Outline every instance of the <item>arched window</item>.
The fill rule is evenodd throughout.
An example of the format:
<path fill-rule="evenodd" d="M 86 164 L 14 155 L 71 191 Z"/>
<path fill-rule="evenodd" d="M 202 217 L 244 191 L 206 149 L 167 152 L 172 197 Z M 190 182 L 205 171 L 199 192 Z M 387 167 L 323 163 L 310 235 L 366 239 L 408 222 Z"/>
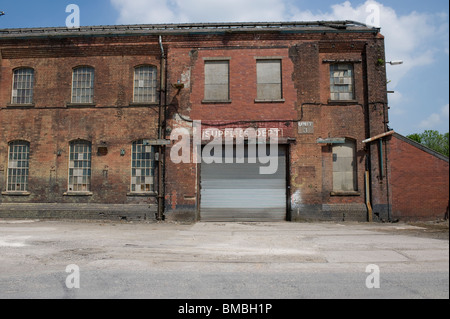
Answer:
<path fill-rule="evenodd" d="M 25 141 L 14 141 L 9 143 L 8 167 L 7 184 L 7 191 L 12 192 L 23 192 L 28 190 L 29 161 L 30 149 L 30 143 Z"/>
<path fill-rule="evenodd" d="M 69 175 L 68 191 L 77 192 L 89 192 L 91 188 L 91 159 L 92 147 L 91 143 L 87 141 L 77 140 L 70 143 Z"/>
<path fill-rule="evenodd" d="M 356 149 L 356 145 L 355 141 L 350 140 L 346 140 L 345 144 L 337 144 L 333 146 L 333 191 L 342 192 L 357 191 L 357 180 Z"/>
<path fill-rule="evenodd" d="M 140 66 L 135 68 L 134 77 L 134 95 L 133 102 L 138 103 L 155 103 L 157 100 L 157 68 L 153 66 Z"/>
<path fill-rule="evenodd" d="M 72 93 L 72 103 L 83 103 L 81 104 L 90 103 L 94 103 L 94 76 L 95 72 L 94 68 L 86 66 L 81 66 L 83 67 L 78 67 L 73 70 Z"/>
<path fill-rule="evenodd" d="M 34 70 L 31 68 L 21 68 L 14 70 L 13 75 L 12 101 L 12 104 L 33 104 L 34 78 Z"/>
<path fill-rule="evenodd" d="M 139 140 L 132 143 L 132 160 L 131 191 L 133 193 L 140 193 L 153 192 L 154 190 L 155 160 L 154 162 L 155 155 L 155 151 L 153 146 L 151 146 L 147 140 Z"/>

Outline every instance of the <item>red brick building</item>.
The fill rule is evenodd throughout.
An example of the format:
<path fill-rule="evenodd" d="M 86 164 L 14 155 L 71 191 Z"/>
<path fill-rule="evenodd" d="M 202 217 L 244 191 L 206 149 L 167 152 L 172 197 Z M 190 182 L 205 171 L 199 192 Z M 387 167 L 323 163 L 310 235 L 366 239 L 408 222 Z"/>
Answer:
<path fill-rule="evenodd" d="M 368 220 L 372 212 L 384 217 L 389 216 L 391 209 L 387 178 L 388 168 L 380 152 L 388 147 L 385 137 L 380 144 L 362 142 L 389 131 L 384 43 L 380 30 L 353 21 L 319 22 L 152 25 L 102 27 L 22 29 L 0 30 L 0 217 L 24 217 L 119 218 L 193 220 L 302 220 L 307 219 Z M 195 160 L 198 154 L 215 155 L 213 162 Z M 173 157 L 188 149 L 192 151 L 179 163 Z M 269 163 L 277 168 L 270 174 L 260 174 Z M 270 137 L 277 138 L 277 147 L 269 152 Z M 183 144 L 181 131 L 188 135 Z"/>
<path fill-rule="evenodd" d="M 392 214 L 394 219 L 407 220 L 424 220 L 443 219 L 448 212 L 449 194 L 449 159 L 446 157 L 418 143 L 398 134 L 394 134 L 389 143 L 390 175 L 390 195 L 392 199 Z"/>

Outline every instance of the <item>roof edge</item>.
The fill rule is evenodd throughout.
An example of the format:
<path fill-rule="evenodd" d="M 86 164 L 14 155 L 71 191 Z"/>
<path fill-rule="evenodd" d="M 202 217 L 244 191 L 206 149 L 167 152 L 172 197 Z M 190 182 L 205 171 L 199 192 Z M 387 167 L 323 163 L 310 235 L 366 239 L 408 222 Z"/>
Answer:
<path fill-rule="evenodd" d="M 364 32 L 379 33 L 381 28 L 372 27 L 359 22 L 348 20 L 340 21 L 312 21 L 272 22 L 265 22 L 201 23 L 161 24 L 108 25 L 100 26 L 83 26 L 79 28 L 56 27 L 30 28 L 0 29 L 0 38 L 24 38 L 54 36 L 83 36 L 116 35 L 157 34 L 177 34 L 200 33 L 247 32 L 284 31 L 303 33 L 302 32 L 326 31 L 335 32 Z"/>
<path fill-rule="evenodd" d="M 402 135 L 398 133 L 394 133 L 393 136 L 415 147 L 420 149 L 425 152 L 431 155 L 449 163 L 449 157 L 446 156 L 427 147 L 422 144 L 417 142 Z"/>

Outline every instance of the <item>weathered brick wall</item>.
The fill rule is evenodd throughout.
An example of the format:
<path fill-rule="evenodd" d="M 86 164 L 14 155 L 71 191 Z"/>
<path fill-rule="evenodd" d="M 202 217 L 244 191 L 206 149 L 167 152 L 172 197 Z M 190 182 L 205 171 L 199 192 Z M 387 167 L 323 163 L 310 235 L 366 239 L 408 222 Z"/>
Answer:
<path fill-rule="evenodd" d="M 15 140 L 24 140 L 30 143 L 29 196 L 10 196 L 6 194 L 0 195 L 0 203 L 89 203 L 122 204 L 156 203 L 156 196 L 126 196 L 130 192 L 131 176 L 131 150 L 132 142 L 141 139 L 158 139 L 158 105 L 133 105 L 133 80 L 135 67 L 144 64 L 160 67 L 159 46 L 147 38 L 133 38 L 64 39 L 3 42 L 1 48 L 2 53 L 0 87 L 0 175 L 4 175 L 0 184 L 0 191 L 5 191 L 6 184 L 8 143 Z M 91 184 L 92 196 L 66 196 L 68 185 L 69 142 L 79 139 L 86 140 L 92 143 L 92 179 Z M 73 67 L 87 65 L 95 68 L 94 105 L 87 107 L 71 106 L 71 84 Z M 12 74 L 14 69 L 19 67 L 32 67 L 35 71 L 34 103 L 32 107 L 11 107 Z M 100 146 L 107 146 L 108 155 L 100 155 L 96 153 Z M 121 156 L 121 150 L 125 150 L 125 155 Z"/>
<path fill-rule="evenodd" d="M 449 162 L 441 157 L 436 156 L 427 152 L 420 148 L 413 142 L 406 142 L 404 137 L 394 135 L 390 141 L 389 153 L 390 167 L 390 191 L 392 199 L 392 214 L 394 219 L 407 220 L 415 220 L 420 219 L 429 220 L 440 219 L 444 218 L 449 202 Z"/>
<path fill-rule="evenodd" d="M 5 175 L 7 166 L 8 142 L 16 140 L 24 140 L 30 143 L 30 156 L 29 197 L 20 197 L 2 196 L 2 202 L 18 201 L 23 202 L 72 202 L 121 203 L 134 202 L 140 198 L 126 197 L 130 191 L 131 165 L 131 145 L 133 141 L 144 138 L 156 138 L 157 123 L 147 120 L 154 118 L 154 111 L 147 108 L 128 108 L 120 110 L 113 108 L 107 108 L 93 109 L 39 109 L 13 110 L 5 109 L 1 111 L 0 150 L 0 166 L 4 167 Z M 67 192 L 69 152 L 69 142 L 78 139 L 85 140 L 92 143 L 92 189 L 93 195 L 88 197 L 75 197 L 62 195 Z M 108 154 L 104 156 L 97 154 L 97 148 L 106 145 L 108 149 Z M 0 189 L 5 190 L 5 183 L 1 183 Z M 126 151 L 125 156 L 121 156 L 121 149 Z"/>
<path fill-rule="evenodd" d="M 229 34 L 225 36 L 206 36 L 203 40 L 192 39 L 192 46 L 180 38 L 178 44 L 169 45 L 169 78 L 174 84 L 179 80 L 185 84 L 185 88 L 179 91 L 172 88 L 169 94 L 171 103 L 168 114 L 168 125 L 170 129 L 181 127 L 191 128 L 192 124 L 177 117 L 177 112 L 187 118 L 213 124 L 241 121 L 275 120 L 308 121 L 314 122 L 314 134 L 298 134 L 298 123 L 258 123 L 259 127 L 278 127 L 282 129 L 285 138 L 296 139 L 290 146 L 290 198 L 289 203 L 293 220 L 306 218 L 321 219 L 345 219 L 346 212 L 348 219 L 367 220 L 365 204 L 364 177 L 368 153 L 362 141 L 368 137 L 368 121 L 367 63 L 370 63 L 371 72 L 376 73 L 370 77 L 375 90 L 383 90 L 384 80 L 377 67 L 376 60 L 366 62 L 366 41 L 377 47 L 383 45 L 382 39 L 369 39 L 360 35 L 281 35 L 277 37 L 270 35 Z M 172 165 L 168 159 L 166 175 L 166 210 L 175 217 L 177 211 L 195 218 L 198 212 L 198 181 L 201 167 L 191 164 Z M 332 154 L 330 146 L 318 144 L 317 138 L 344 137 L 356 141 L 357 151 L 358 194 L 351 196 L 332 196 Z M 256 57 L 270 57 L 282 58 L 284 103 L 255 103 L 256 93 Z M 226 58 L 230 64 L 230 103 L 204 103 L 204 61 L 211 58 Z M 330 93 L 329 64 L 323 60 L 346 60 L 355 61 L 355 84 L 356 102 L 348 104 L 329 104 Z M 383 118 L 375 117 L 370 118 L 371 124 L 378 131 L 384 132 Z M 374 167 L 379 159 L 373 155 Z M 252 124 L 240 124 L 244 129 Z M 386 203 L 386 199 L 381 196 L 381 202 Z"/>
<path fill-rule="evenodd" d="M 289 154 L 289 198 L 287 202 L 294 220 L 306 218 L 343 219 L 350 215 L 352 219 L 365 219 L 364 173 L 368 156 L 372 159 L 372 178 L 374 204 L 384 208 L 387 202 L 385 182 L 377 180 L 378 159 L 376 149 L 369 153 L 361 141 L 386 130 L 386 113 L 385 96 L 386 86 L 384 66 L 377 65 L 377 59 L 384 58 L 384 40 L 371 33 L 333 33 L 224 32 L 220 34 L 165 35 L 162 39 L 167 57 L 167 91 L 165 132 L 167 140 L 174 129 L 182 127 L 192 129 L 192 123 L 182 118 L 216 124 L 240 121 L 250 121 L 245 124 L 231 124 L 227 127 L 260 127 L 282 129 L 282 138 L 290 139 Z M 130 153 L 132 141 L 142 138 L 154 139 L 158 137 L 158 105 L 148 106 L 131 105 L 133 94 L 133 72 L 136 65 L 149 64 L 157 66 L 160 73 L 160 56 L 158 38 L 154 36 L 110 36 L 60 39 L 6 40 L 1 43 L 0 102 L 0 186 L 3 191 L 6 163 L 7 142 L 23 138 L 31 143 L 30 195 L 26 197 L 0 196 L 3 203 L 18 202 L 98 203 L 113 204 L 156 202 L 156 197 L 128 197 L 130 181 Z M 200 166 L 195 163 L 174 164 L 169 155 L 173 145 L 166 148 L 165 161 L 165 208 L 168 219 L 198 219 Z M 317 144 L 317 138 L 344 137 L 356 141 L 357 151 L 358 192 L 352 196 L 332 196 L 332 154 L 330 145 Z M 92 196 L 84 197 L 63 196 L 67 189 L 68 143 L 76 138 L 91 141 L 93 147 Z M 256 58 L 275 57 L 282 60 L 283 102 L 267 103 L 255 102 L 257 92 Z M 212 58 L 228 58 L 230 63 L 230 103 L 204 103 L 204 60 Z M 330 104 L 330 83 L 329 64 L 323 60 L 354 60 L 356 100 L 352 103 Z M 84 108 L 70 107 L 72 68 L 86 64 L 95 68 L 95 106 Z M 23 109 L 7 107 L 11 99 L 12 69 L 22 66 L 33 67 L 36 73 L 34 107 Z M 314 122 L 314 132 L 310 134 L 299 134 L 297 121 Z M 105 142 L 108 147 L 108 155 L 98 157 L 95 150 Z M 182 90 L 171 85 L 178 82 L 185 84 Z M 120 156 L 120 149 L 126 149 L 126 156 Z M 266 124 L 257 121 L 274 120 Z"/>

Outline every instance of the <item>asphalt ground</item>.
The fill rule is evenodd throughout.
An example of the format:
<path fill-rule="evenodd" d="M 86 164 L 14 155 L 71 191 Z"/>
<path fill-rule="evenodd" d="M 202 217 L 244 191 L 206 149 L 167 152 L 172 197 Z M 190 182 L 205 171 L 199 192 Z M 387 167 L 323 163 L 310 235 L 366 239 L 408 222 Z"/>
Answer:
<path fill-rule="evenodd" d="M 449 255 L 448 222 L 436 223 L 409 224 L 333 222 L 313 223 L 198 223 L 194 224 L 110 222 L 98 221 L 58 221 L 0 220 L 0 299 L 180 299 L 276 299 L 449 299 Z"/>

